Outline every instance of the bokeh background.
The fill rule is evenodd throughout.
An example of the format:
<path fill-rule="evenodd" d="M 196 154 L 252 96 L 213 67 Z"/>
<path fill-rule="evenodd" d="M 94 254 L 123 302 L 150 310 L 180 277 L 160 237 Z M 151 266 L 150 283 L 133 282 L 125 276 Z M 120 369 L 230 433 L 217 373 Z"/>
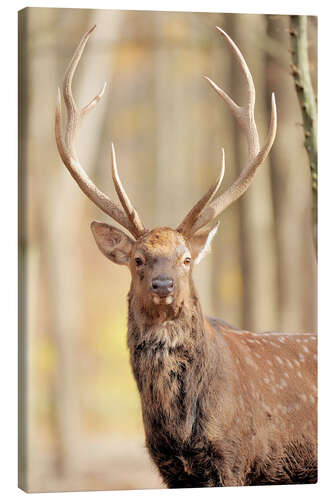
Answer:
<path fill-rule="evenodd" d="M 220 217 L 221 224 L 210 255 L 195 269 L 195 279 L 205 314 L 221 317 L 235 326 L 260 331 L 316 331 L 316 261 L 311 230 L 311 185 L 300 110 L 290 70 L 289 16 L 32 8 L 19 13 L 19 185 L 20 331 L 20 485 L 30 491 L 154 488 L 163 485 L 146 452 L 138 393 L 132 376 L 126 344 L 126 296 L 131 278 L 126 268 L 111 264 L 97 249 L 88 226 L 93 219 L 108 221 L 106 216 L 85 198 L 58 158 L 54 136 L 54 116 L 57 88 L 79 39 L 95 23 L 98 27 L 89 41 L 73 85 L 78 104 L 85 105 L 107 80 L 108 84 L 104 98 L 82 124 L 77 143 L 79 157 L 89 175 L 102 190 L 116 199 L 110 175 L 110 140 L 115 141 L 121 178 L 147 227 L 162 225 L 176 226 L 217 175 L 221 145 L 226 150 L 225 188 L 235 179 L 246 161 L 245 141 L 229 110 L 201 77 L 207 74 L 241 103 L 244 96 L 244 83 L 238 65 L 215 26 L 222 26 L 241 47 L 254 77 L 257 93 L 256 118 L 262 143 L 268 130 L 270 94 L 275 91 L 278 111 L 278 133 L 272 152 L 247 194 Z M 317 19 L 308 17 L 309 53 L 313 85 L 316 90 Z"/>

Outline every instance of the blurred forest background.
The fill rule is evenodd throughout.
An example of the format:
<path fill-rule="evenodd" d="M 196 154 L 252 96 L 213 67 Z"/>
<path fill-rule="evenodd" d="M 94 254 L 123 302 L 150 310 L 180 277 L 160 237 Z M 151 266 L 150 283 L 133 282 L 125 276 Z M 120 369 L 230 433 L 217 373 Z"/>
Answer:
<path fill-rule="evenodd" d="M 195 279 L 205 314 L 221 317 L 238 327 L 260 331 L 307 331 L 316 329 L 316 263 L 311 226 L 311 184 L 300 110 L 290 70 L 289 16 L 89 10 L 34 8 L 19 13 L 20 56 L 19 61 L 20 255 L 20 444 L 20 485 L 31 491 L 150 488 L 163 486 L 145 450 L 139 398 L 131 372 L 126 344 L 126 296 L 131 278 L 126 268 L 111 264 L 98 250 L 89 228 L 91 220 L 108 220 L 81 192 L 59 159 L 54 138 L 54 117 L 57 89 L 79 39 L 94 23 L 98 26 L 87 46 L 73 85 L 78 104 L 83 107 L 108 81 L 106 93 L 94 111 L 84 120 L 76 145 L 82 164 L 97 185 L 116 199 L 110 174 L 110 139 L 115 142 L 121 179 L 147 227 L 166 225 L 175 226 L 216 177 L 222 145 L 226 152 L 226 172 L 222 190 L 236 178 L 246 159 L 245 139 L 226 106 L 201 76 L 208 75 L 242 104 L 244 84 L 238 65 L 215 26 L 223 27 L 242 49 L 254 77 L 257 92 L 256 117 L 262 144 L 268 130 L 270 94 L 275 91 L 278 111 L 278 133 L 271 154 L 247 194 L 224 213 L 212 253 L 195 269 Z M 308 18 L 310 64 L 313 84 L 316 90 L 317 19 Z"/>

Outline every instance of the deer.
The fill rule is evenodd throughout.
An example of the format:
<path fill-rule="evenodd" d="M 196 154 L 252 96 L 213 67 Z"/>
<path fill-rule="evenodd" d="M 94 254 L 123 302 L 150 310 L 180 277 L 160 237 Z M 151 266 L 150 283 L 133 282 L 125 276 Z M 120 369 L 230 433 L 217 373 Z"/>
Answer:
<path fill-rule="evenodd" d="M 119 177 L 114 144 L 111 144 L 111 168 L 113 181 L 121 206 L 115 203 L 95 185 L 85 172 L 75 151 L 75 136 L 82 118 L 93 109 L 102 97 L 105 87 L 81 110 L 77 107 L 72 90 L 72 80 L 94 25 L 81 39 L 65 73 L 62 88 L 58 93 L 55 117 L 55 134 L 57 147 L 63 163 L 84 194 L 125 230 L 102 222 L 92 221 L 91 229 L 98 248 L 111 262 L 127 267 L 132 275 L 128 299 L 128 325 L 127 342 L 132 370 L 140 395 L 146 447 L 167 488 L 180 488 L 280 484 L 313 483 L 317 481 L 317 378 L 317 335 L 312 333 L 282 333 L 272 332 L 256 333 L 231 326 L 226 321 L 204 316 L 192 276 L 193 267 L 200 262 L 209 249 L 219 226 L 211 222 L 232 203 L 245 193 L 270 152 L 277 131 L 277 113 L 274 92 L 271 99 L 271 118 L 266 142 L 261 148 L 254 115 L 255 91 L 252 75 L 239 48 L 226 32 L 217 26 L 218 31 L 231 49 L 244 77 L 246 88 L 246 102 L 241 106 L 209 78 L 204 78 L 227 105 L 245 135 L 248 148 L 248 160 L 240 175 L 227 190 L 217 196 L 225 170 L 225 155 L 222 149 L 219 173 L 216 180 L 175 229 L 168 227 L 146 228 L 129 198 Z M 66 107 L 67 119 L 64 126 L 61 107 L 62 96 Z"/>

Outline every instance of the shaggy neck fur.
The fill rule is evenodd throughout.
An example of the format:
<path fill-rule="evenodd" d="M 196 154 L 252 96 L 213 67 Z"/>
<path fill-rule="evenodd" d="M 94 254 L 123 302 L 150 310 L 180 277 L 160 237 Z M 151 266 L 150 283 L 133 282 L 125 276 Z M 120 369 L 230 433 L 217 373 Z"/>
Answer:
<path fill-rule="evenodd" d="M 205 376 L 205 360 L 207 352 L 202 312 L 194 290 L 187 303 L 183 303 L 178 307 L 174 308 L 170 306 L 148 310 L 138 304 L 131 290 L 129 294 L 129 316 L 128 341 L 133 371 L 141 397 L 143 417 L 148 441 L 154 435 L 162 433 L 183 442 L 189 439 L 194 430 L 197 417 L 197 402 L 202 389 Z"/>
<path fill-rule="evenodd" d="M 179 307 L 147 311 L 131 289 L 129 297 L 128 340 L 132 368 L 140 393 L 147 448 L 167 485 L 172 488 L 218 486 L 223 483 L 221 468 L 224 458 L 216 444 L 222 436 L 216 415 L 224 419 L 223 400 L 224 389 L 228 384 L 222 372 L 224 361 L 223 349 L 216 344 L 216 338 L 212 332 L 208 333 L 205 329 L 201 308 L 194 288 L 191 283 L 191 292 Z M 216 392 L 216 383 L 219 383 L 220 391 Z"/>

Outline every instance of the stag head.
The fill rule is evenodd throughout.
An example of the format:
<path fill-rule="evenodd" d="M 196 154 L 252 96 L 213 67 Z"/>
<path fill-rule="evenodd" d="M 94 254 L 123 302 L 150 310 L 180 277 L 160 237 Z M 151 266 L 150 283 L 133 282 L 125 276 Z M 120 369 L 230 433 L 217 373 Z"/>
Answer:
<path fill-rule="evenodd" d="M 164 309 L 169 315 L 176 314 L 182 304 L 186 303 L 191 299 L 193 289 L 192 276 L 193 263 L 199 262 L 208 249 L 210 242 L 217 230 L 217 223 L 214 227 L 189 236 L 171 228 L 165 227 L 157 228 L 144 234 L 136 240 L 132 239 L 119 229 L 104 223 L 92 222 L 91 228 L 97 244 L 102 253 L 112 261 L 118 264 L 127 265 L 130 270 L 132 279 L 131 289 L 140 299 L 142 305 L 147 312 L 153 309 Z"/>

